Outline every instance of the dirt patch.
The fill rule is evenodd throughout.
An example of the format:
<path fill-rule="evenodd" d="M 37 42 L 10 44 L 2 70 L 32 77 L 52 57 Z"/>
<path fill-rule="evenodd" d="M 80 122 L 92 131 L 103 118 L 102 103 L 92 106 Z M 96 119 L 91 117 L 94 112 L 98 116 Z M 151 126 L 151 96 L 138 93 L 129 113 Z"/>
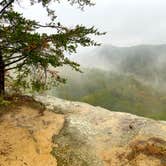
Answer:
<path fill-rule="evenodd" d="M 33 102 L 31 106 L 26 105 L 24 106 L 19 105 L 15 110 L 11 111 L 11 109 L 8 113 L 1 115 L 0 132 L 0 166 L 39 166 L 56 166 L 56 160 L 50 153 L 54 145 L 53 146 L 52 140 L 52 136 L 58 134 L 63 126 L 64 120 L 64 116 L 56 114 L 52 112 L 46 111 L 41 114 L 39 109 L 34 109 Z M 31 103 L 26 100 L 27 103 Z"/>

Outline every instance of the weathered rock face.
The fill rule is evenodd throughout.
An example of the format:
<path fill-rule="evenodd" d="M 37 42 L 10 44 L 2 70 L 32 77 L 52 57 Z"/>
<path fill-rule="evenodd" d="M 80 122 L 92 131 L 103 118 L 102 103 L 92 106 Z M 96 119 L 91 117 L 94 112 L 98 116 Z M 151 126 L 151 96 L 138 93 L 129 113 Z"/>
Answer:
<path fill-rule="evenodd" d="M 65 118 L 65 122 L 64 126 L 61 131 L 58 135 L 54 135 L 53 142 L 59 145 L 53 148 L 52 153 L 57 160 L 58 166 L 149 166 L 166 166 L 166 122 L 162 121 L 156 121 L 149 119 L 125 113 L 116 112 L 112 112 L 108 110 L 98 107 L 94 107 L 88 104 L 77 102 L 72 102 L 59 99 L 54 97 L 44 96 L 36 96 L 35 100 L 40 102 L 44 104 L 46 108 L 58 114 L 62 114 Z"/>
<path fill-rule="evenodd" d="M 35 100 L 44 104 L 47 109 L 52 111 L 46 111 L 42 112 L 38 107 L 33 108 L 29 106 L 31 104 L 18 106 L 16 109 L 4 114 L 0 117 L 0 166 L 21 166 L 25 165 L 30 166 L 112 166 L 166 166 L 166 122 L 162 121 L 156 121 L 133 115 L 119 112 L 114 112 L 98 107 L 94 107 L 85 103 L 65 101 L 54 97 L 44 96 L 36 96 Z"/>
<path fill-rule="evenodd" d="M 45 111 L 43 116 L 38 109 L 34 109 L 28 106 L 21 106 L 16 109 L 9 112 L 5 114 L 0 117 L 0 166 L 56 166 L 57 164 L 56 159 L 50 153 L 54 145 L 52 142 L 52 136 L 59 133 L 59 132 L 63 126 L 64 122 L 64 116 L 53 113 L 54 112 Z"/>

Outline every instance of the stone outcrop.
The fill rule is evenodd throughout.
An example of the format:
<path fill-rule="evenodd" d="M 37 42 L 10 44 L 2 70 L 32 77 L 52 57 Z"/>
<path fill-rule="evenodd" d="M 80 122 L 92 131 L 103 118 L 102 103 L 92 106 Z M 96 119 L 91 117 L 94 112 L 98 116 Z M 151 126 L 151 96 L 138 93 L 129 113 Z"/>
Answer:
<path fill-rule="evenodd" d="M 157 121 L 125 113 L 109 111 L 100 107 L 95 107 L 85 103 L 68 101 L 49 96 L 34 96 L 35 101 L 31 100 L 25 105 L 25 100 L 22 105 L 19 105 L 15 108 L 0 116 L 0 166 L 166 166 L 166 121 Z M 43 112 L 43 106 L 47 109 Z"/>
<path fill-rule="evenodd" d="M 114 112 L 104 109 L 100 107 L 95 107 L 84 103 L 67 101 L 53 97 L 47 96 L 34 96 L 35 100 L 44 104 L 47 109 L 57 114 L 63 115 L 65 119 L 64 125 L 59 134 L 54 133 L 53 139 L 53 143 L 58 146 L 53 148 L 52 153 L 55 157 L 59 166 L 166 166 L 166 122 L 162 121 L 157 121 L 150 119 L 140 117 L 130 114 L 118 112 Z"/>
<path fill-rule="evenodd" d="M 41 114 L 40 110 L 32 108 L 31 105 L 33 103 L 29 103 L 29 106 L 19 106 L 13 110 L 12 110 L 0 116 L 0 166 L 56 166 L 57 164 L 56 159 L 50 153 L 54 145 L 52 141 L 52 136 L 59 133 L 62 128 L 64 124 L 64 115 L 57 114 L 47 111 L 44 112 L 44 114 Z"/>

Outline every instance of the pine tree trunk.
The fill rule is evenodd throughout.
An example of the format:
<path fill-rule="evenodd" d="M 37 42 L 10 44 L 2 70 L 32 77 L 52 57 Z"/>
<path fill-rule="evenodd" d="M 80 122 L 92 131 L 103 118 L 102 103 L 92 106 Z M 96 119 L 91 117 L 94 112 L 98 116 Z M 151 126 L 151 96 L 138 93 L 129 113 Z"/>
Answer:
<path fill-rule="evenodd" d="M 5 68 L 3 59 L 2 54 L 0 49 L 0 96 L 4 96 L 5 92 Z"/>

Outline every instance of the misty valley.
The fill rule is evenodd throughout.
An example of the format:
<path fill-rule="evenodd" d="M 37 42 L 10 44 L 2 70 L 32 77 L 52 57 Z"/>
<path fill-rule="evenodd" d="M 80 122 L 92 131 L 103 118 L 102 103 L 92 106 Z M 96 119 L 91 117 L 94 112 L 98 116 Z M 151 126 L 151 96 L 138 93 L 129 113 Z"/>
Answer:
<path fill-rule="evenodd" d="M 55 96 L 66 99 L 70 100 L 87 102 L 88 103 L 96 106 L 100 106 L 113 111 L 130 113 L 159 120 L 166 120 L 166 89 L 165 85 L 166 77 L 166 45 L 144 45 L 129 47 L 114 47 L 110 45 L 105 45 L 101 47 L 96 49 L 86 55 L 79 55 L 75 60 L 81 63 L 83 73 L 79 73 L 74 71 L 67 67 L 60 69 L 60 73 L 61 73 L 63 77 L 67 78 L 67 83 L 58 87 L 54 88 L 49 93 Z"/>

